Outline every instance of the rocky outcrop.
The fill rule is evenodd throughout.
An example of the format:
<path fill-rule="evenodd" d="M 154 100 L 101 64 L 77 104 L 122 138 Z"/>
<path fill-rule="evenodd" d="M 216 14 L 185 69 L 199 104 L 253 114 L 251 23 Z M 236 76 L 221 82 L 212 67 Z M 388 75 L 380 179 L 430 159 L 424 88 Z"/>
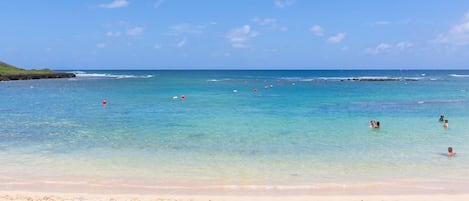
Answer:
<path fill-rule="evenodd" d="M 0 75 L 0 81 L 20 80 L 42 79 L 64 78 L 71 78 L 76 77 L 76 75 L 72 73 L 46 73 L 42 74 L 14 74 L 4 75 Z"/>
<path fill-rule="evenodd" d="M 418 79 L 410 78 L 401 78 L 395 77 L 397 78 L 391 77 L 358 77 L 356 78 L 350 78 L 340 80 L 342 81 L 418 81 Z"/>

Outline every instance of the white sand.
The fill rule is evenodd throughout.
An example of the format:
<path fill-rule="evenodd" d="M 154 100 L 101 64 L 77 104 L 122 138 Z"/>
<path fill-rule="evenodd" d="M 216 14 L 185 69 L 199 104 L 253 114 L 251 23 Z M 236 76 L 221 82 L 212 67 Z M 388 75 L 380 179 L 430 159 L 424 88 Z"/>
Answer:
<path fill-rule="evenodd" d="M 50 193 L 2 191 L 4 192 L 0 192 L 0 200 L 45 200 L 49 201 L 64 200 L 68 200 L 72 201 L 77 200 L 87 200 L 126 201 L 130 200 L 139 201 L 449 201 L 469 201 L 469 194 L 449 195 L 440 194 L 434 195 L 361 195 L 319 196 L 310 195 L 292 196 L 227 196 L 193 195 L 195 196 L 187 195 L 135 195 L 131 194 L 113 195 L 94 194 Z"/>

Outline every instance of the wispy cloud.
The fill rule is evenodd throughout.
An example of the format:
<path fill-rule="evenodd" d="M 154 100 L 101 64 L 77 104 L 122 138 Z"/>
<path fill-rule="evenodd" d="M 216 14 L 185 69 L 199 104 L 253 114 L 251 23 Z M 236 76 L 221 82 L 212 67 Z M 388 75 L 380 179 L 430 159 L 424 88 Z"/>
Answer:
<path fill-rule="evenodd" d="M 204 25 L 194 25 L 186 23 L 180 23 L 182 24 L 177 24 L 170 27 L 171 31 L 172 29 L 173 34 L 182 34 L 186 33 L 191 34 L 198 34 L 203 33 L 206 28 L 206 26 Z"/>
<path fill-rule="evenodd" d="M 186 43 L 186 38 L 184 38 L 180 39 L 177 43 L 176 46 L 179 48 L 183 47 Z"/>
<path fill-rule="evenodd" d="M 371 22 L 368 24 L 380 26 L 381 24 L 381 26 L 388 25 L 403 25 L 411 23 L 411 19 L 402 19 L 400 20 L 391 21 L 387 20 L 380 20 L 372 22 Z"/>
<path fill-rule="evenodd" d="M 401 49 L 405 49 L 413 47 L 414 45 L 413 43 L 405 41 L 406 42 L 400 42 L 395 45 L 396 48 Z"/>
<path fill-rule="evenodd" d="M 347 33 L 340 32 L 342 33 L 338 33 L 337 35 L 329 37 L 327 41 L 330 43 L 339 43 L 345 38 L 346 34 Z"/>
<path fill-rule="evenodd" d="M 272 18 L 263 18 L 255 17 L 251 20 L 254 22 L 260 25 L 271 25 L 276 24 L 276 19 Z"/>
<path fill-rule="evenodd" d="M 96 46 L 98 48 L 103 48 L 107 47 L 107 44 L 105 43 L 97 43 Z"/>
<path fill-rule="evenodd" d="M 160 44 L 156 44 L 152 47 L 155 49 L 161 49 L 163 46 Z"/>
<path fill-rule="evenodd" d="M 114 32 L 112 31 L 108 31 L 106 34 L 107 36 L 112 37 L 119 37 L 123 34 L 122 33 L 118 31 Z"/>
<path fill-rule="evenodd" d="M 311 32 L 317 36 L 323 36 L 324 34 L 324 30 L 321 26 L 317 25 L 313 25 L 310 29 Z"/>
<path fill-rule="evenodd" d="M 135 36 L 143 34 L 144 30 L 142 27 L 133 27 L 135 28 L 131 28 L 127 30 L 126 34 L 130 36 Z"/>
<path fill-rule="evenodd" d="M 157 0 L 153 5 L 153 7 L 157 9 L 158 8 L 166 1 L 163 0 Z"/>
<path fill-rule="evenodd" d="M 105 4 L 98 5 L 100 6 L 98 7 L 105 8 L 110 8 L 108 9 L 117 8 L 125 7 L 130 3 L 126 0 L 113 0 L 115 1 Z"/>
<path fill-rule="evenodd" d="M 295 0 L 274 0 L 274 6 L 278 8 L 282 8 L 290 6 L 294 4 L 295 2 Z"/>
<path fill-rule="evenodd" d="M 374 21 L 376 22 L 372 22 L 371 24 L 376 25 L 387 25 L 392 23 L 389 21 Z"/>
<path fill-rule="evenodd" d="M 383 42 L 372 48 L 366 48 L 364 53 L 374 55 L 379 54 L 396 53 L 403 50 L 408 49 L 414 46 L 414 44 L 410 42 L 406 41 L 402 42 L 399 42 L 394 45 L 386 43 Z"/>
<path fill-rule="evenodd" d="M 390 52 L 390 51 L 392 47 L 393 46 L 387 43 L 381 43 L 376 46 L 377 47 L 369 48 L 365 49 L 365 53 L 370 54 L 377 54 L 385 52 Z"/>
<path fill-rule="evenodd" d="M 252 20 L 252 22 L 256 23 L 257 25 L 265 27 L 269 29 L 270 30 L 289 31 L 287 27 L 278 25 L 277 20 L 274 18 L 264 18 L 254 17 Z"/>
<path fill-rule="evenodd" d="M 233 29 L 226 34 L 226 37 L 231 44 L 233 48 L 244 48 L 249 47 L 245 44 L 250 40 L 258 36 L 258 32 L 252 30 L 250 26 L 248 25 L 244 25 L 244 26 L 237 28 Z"/>
<path fill-rule="evenodd" d="M 461 46 L 464 45 L 469 45 L 469 11 L 467 11 L 465 15 L 459 23 L 455 25 L 446 33 L 438 35 L 433 41 L 433 42 L 446 44 L 457 45 Z"/>

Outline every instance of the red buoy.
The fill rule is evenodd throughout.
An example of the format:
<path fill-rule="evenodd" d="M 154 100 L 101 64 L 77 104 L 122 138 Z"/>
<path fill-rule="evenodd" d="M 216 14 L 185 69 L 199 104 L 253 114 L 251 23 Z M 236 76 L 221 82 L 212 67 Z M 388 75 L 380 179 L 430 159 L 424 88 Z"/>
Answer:
<path fill-rule="evenodd" d="M 185 95 L 181 95 L 180 99 L 181 97 L 181 100 L 183 100 L 185 99 Z"/>
<path fill-rule="evenodd" d="M 254 93 L 257 93 L 257 89 L 255 87 L 253 90 Z"/>
<path fill-rule="evenodd" d="M 105 106 L 107 105 L 107 100 L 105 99 L 102 100 L 102 105 Z"/>

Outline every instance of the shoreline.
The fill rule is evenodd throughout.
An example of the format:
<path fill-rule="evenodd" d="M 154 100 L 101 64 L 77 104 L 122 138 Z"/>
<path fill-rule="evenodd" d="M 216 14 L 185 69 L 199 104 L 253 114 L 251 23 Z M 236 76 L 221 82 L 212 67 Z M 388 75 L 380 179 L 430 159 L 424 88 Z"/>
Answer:
<path fill-rule="evenodd" d="M 240 196 L 244 197 L 271 196 L 334 196 L 338 195 L 351 196 L 407 195 L 407 196 L 418 195 L 463 195 L 468 194 L 466 187 L 469 185 L 469 181 L 465 180 L 432 180 L 420 181 L 414 180 L 387 182 L 382 181 L 376 182 L 367 182 L 363 181 L 352 183 L 315 183 L 291 185 L 285 184 L 208 184 L 200 183 L 188 180 L 186 182 L 177 184 L 167 180 L 156 180 L 150 183 L 131 182 L 124 179 L 115 179 L 107 180 L 93 179 L 77 180 L 73 179 L 61 180 L 52 177 L 45 180 L 2 178 L 0 181 L 0 191 L 49 193 L 68 194 L 84 193 L 89 194 L 108 195 L 112 195 L 116 193 L 126 195 L 130 194 L 150 196 L 151 195 L 165 195 L 169 194 L 199 196 L 209 195 L 210 196 Z"/>
<path fill-rule="evenodd" d="M 42 200 L 46 201 L 71 200 L 107 200 L 118 201 L 122 200 L 145 201 L 228 201 L 243 201 L 247 200 L 252 201 L 285 201 L 283 200 L 293 201 L 364 201 L 376 200 L 383 201 L 442 201 L 446 200 L 459 201 L 464 201 L 469 200 L 469 194 L 461 194 L 457 195 L 447 194 L 442 194 L 430 195 L 426 194 L 404 195 L 395 194 L 365 195 L 330 195 L 326 196 L 322 195 L 301 195 L 297 196 L 285 195 L 273 196 L 269 195 L 253 196 L 225 195 L 192 195 L 170 194 L 153 194 L 149 195 L 133 194 L 120 194 L 122 193 L 105 194 L 73 193 L 34 192 L 22 191 L 0 191 L 0 201 L 15 200 Z"/>

